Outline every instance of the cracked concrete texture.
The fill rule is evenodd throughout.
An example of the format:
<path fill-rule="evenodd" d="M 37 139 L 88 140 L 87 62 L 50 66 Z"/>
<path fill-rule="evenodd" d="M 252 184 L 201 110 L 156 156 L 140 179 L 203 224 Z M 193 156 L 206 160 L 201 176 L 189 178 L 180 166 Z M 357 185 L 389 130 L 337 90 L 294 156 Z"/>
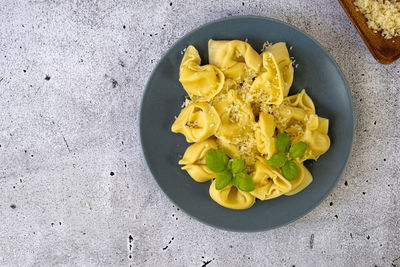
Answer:
<path fill-rule="evenodd" d="M 390 65 L 381 65 L 374 60 L 336 1 L 316 1 L 286 0 L 272 1 L 182 1 L 100 1 L 96 4 L 91 1 L 9 1 L 0 5 L 0 128 L 0 266 L 97 266 L 102 265 L 125 266 L 389 266 L 400 266 L 400 247 L 399 164 L 400 139 L 398 128 L 400 117 L 399 105 L 400 61 Z M 247 234 L 221 231 L 202 224 L 189 217 L 170 202 L 159 188 L 147 169 L 141 153 L 137 123 L 141 96 L 150 73 L 166 49 L 186 33 L 205 23 L 224 17 L 235 15 L 258 15 L 276 18 L 294 25 L 317 39 L 331 54 L 341 68 L 351 88 L 356 118 L 356 136 L 352 156 L 345 172 L 338 185 L 321 205 L 304 217 L 289 225 L 272 231 Z"/>

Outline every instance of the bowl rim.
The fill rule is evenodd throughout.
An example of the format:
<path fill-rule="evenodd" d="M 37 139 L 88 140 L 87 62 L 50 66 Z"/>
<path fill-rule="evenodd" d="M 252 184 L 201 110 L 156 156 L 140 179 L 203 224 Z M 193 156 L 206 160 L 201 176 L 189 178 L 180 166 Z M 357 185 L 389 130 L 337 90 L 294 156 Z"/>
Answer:
<path fill-rule="evenodd" d="M 337 63 L 330 54 L 318 41 L 308 34 L 296 27 L 292 25 L 274 18 L 251 15 L 241 15 L 239 16 L 231 16 L 213 20 L 198 27 L 186 33 L 173 43 L 160 57 L 147 80 L 141 99 L 140 104 L 138 125 L 140 138 L 140 145 L 145 164 L 150 172 L 152 176 L 161 190 L 174 205 L 182 210 L 188 216 L 206 225 L 225 231 L 247 233 L 261 232 L 276 229 L 285 226 L 305 216 L 322 203 L 337 185 L 347 166 L 353 150 L 355 133 L 354 107 L 350 89 L 341 69 Z M 345 88 L 346 88 L 347 98 L 350 102 L 351 114 L 350 113 L 352 127 L 351 128 L 352 134 L 350 137 L 350 146 L 342 168 L 341 169 L 332 187 L 318 200 L 305 209 L 303 214 L 278 225 L 272 226 L 261 227 L 252 230 L 232 228 L 219 225 L 212 224 L 205 220 L 181 208 L 181 206 L 167 193 L 164 190 L 155 176 L 153 171 L 149 166 L 148 160 L 149 156 L 147 155 L 143 146 L 143 106 L 145 97 L 149 91 L 148 87 L 164 57 L 172 50 L 179 41 L 197 31 L 212 24 L 232 20 L 240 20 L 243 19 L 251 19 L 264 20 L 284 25 L 301 33 L 312 40 L 315 44 L 322 49 L 336 68 Z"/>

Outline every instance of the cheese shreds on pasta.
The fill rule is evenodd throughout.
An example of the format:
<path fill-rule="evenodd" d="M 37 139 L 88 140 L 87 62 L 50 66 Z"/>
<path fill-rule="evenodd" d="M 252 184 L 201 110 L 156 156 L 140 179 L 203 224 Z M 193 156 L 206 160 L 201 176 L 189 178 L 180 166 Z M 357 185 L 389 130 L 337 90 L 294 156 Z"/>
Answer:
<path fill-rule="evenodd" d="M 367 19 L 368 27 L 372 29 L 376 33 L 381 31 L 381 35 L 386 39 L 390 39 L 393 37 L 400 36 L 400 3 L 395 0 L 355 0 L 354 3 L 357 8 Z"/>

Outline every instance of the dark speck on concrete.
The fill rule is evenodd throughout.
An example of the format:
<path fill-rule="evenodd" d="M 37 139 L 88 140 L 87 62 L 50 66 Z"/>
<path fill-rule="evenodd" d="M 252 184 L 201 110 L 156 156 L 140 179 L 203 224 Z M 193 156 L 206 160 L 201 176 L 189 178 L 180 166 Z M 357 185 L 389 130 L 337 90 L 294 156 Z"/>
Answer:
<path fill-rule="evenodd" d="M 348 182 L 346 180 L 344 184 L 346 187 L 348 184 Z"/>
<path fill-rule="evenodd" d="M 16 207 L 16 205 L 15 204 L 11 204 L 10 207 L 11 209 L 15 209 Z"/>
<path fill-rule="evenodd" d="M 383 161 L 386 161 L 386 158 L 384 158 Z"/>
<path fill-rule="evenodd" d="M 374 125 L 376 125 L 376 123 L 378 122 L 374 121 Z"/>
<path fill-rule="evenodd" d="M 112 88 L 116 88 L 119 84 L 118 81 L 114 80 L 116 79 L 111 78 Z"/>
<path fill-rule="evenodd" d="M 202 261 L 203 263 L 202 267 L 204 267 L 211 263 L 214 259 L 214 257 L 212 260 L 204 261 Z"/>
<path fill-rule="evenodd" d="M 24 182 L 22 180 L 22 179 L 19 179 L 20 183 Z"/>
<path fill-rule="evenodd" d="M 369 240 L 370 238 L 369 234 L 366 238 Z"/>
<path fill-rule="evenodd" d="M 168 245 L 164 247 L 163 250 L 164 250 L 168 249 Z"/>
<path fill-rule="evenodd" d="M 110 172 L 110 176 L 114 176 L 114 172 Z"/>
<path fill-rule="evenodd" d="M 30 156 L 33 157 L 33 155 Z"/>
<path fill-rule="evenodd" d="M 24 73 L 26 73 L 26 70 L 23 70 Z"/>
<path fill-rule="evenodd" d="M 122 67 L 124 68 L 126 66 L 125 63 L 121 60 L 119 60 L 118 64 Z"/>
<path fill-rule="evenodd" d="M 172 6 L 172 2 L 170 2 L 170 6 Z"/>
<path fill-rule="evenodd" d="M 360 102 L 362 102 L 362 99 L 360 99 Z"/>
<path fill-rule="evenodd" d="M 338 218 L 338 215 L 335 215 L 335 218 Z"/>
<path fill-rule="evenodd" d="M 48 81 L 52 78 L 50 76 L 46 75 L 45 78 L 46 81 Z"/>
<path fill-rule="evenodd" d="M 378 168 L 375 169 L 378 170 Z"/>
<path fill-rule="evenodd" d="M 333 206 L 333 202 L 329 202 L 331 203 L 328 205 Z"/>
<path fill-rule="evenodd" d="M 351 234 L 350 232 L 350 237 L 353 238 L 352 232 Z"/>
<path fill-rule="evenodd" d="M 127 26 L 123 25 L 123 29 L 126 29 L 126 27 Z"/>
<path fill-rule="evenodd" d="M 367 192 L 362 192 L 363 195 L 367 194 L 365 193 Z"/>
<path fill-rule="evenodd" d="M 311 234 L 310 241 L 310 249 L 313 249 L 314 241 L 314 234 Z"/>

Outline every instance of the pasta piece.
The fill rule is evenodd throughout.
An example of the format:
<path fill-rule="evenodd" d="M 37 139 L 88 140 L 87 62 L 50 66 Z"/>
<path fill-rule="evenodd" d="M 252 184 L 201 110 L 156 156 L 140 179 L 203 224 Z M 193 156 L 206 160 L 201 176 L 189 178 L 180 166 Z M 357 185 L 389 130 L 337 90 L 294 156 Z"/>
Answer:
<path fill-rule="evenodd" d="M 179 115 L 173 124 L 171 130 L 176 133 L 180 133 L 184 135 L 188 143 L 196 142 L 200 142 L 205 140 L 214 135 L 217 130 L 220 126 L 221 122 L 219 116 L 214 107 L 207 103 L 193 103 L 184 108 Z"/>
<path fill-rule="evenodd" d="M 281 195 L 289 192 L 292 188 L 292 184 L 282 176 L 280 172 L 275 169 L 272 169 L 268 164 L 267 160 L 261 157 L 258 157 L 258 161 L 256 162 L 254 174 L 253 172 L 252 176 L 253 182 L 255 186 L 255 190 L 249 193 L 261 200 L 265 200 L 275 198 Z"/>
<path fill-rule="evenodd" d="M 240 153 L 239 148 L 235 145 L 230 143 L 230 141 L 224 138 L 219 138 L 218 137 L 217 142 L 219 149 L 226 153 L 230 158 L 240 158 Z"/>
<path fill-rule="evenodd" d="M 250 70 L 255 73 L 259 71 L 262 64 L 262 58 L 248 43 L 241 41 L 236 40 L 232 41 L 221 41 L 209 40 L 208 45 L 209 60 L 210 64 L 215 65 L 221 69 L 227 78 L 238 80 L 243 80 Z"/>
<path fill-rule="evenodd" d="M 306 112 L 310 114 L 315 114 L 315 108 L 314 104 L 312 100 L 307 94 L 305 91 L 305 89 L 304 89 L 299 93 L 285 98 L 285 104 L 295 107 L 303 109 Z"/>
<path fill-rule="evenodd" d="M 215 109 L 219 116 L 221 121 L 221 124 L 215 135 L 218 138 L 224 138 L 228 140 L 232 143 L 237 144 L 239 142 L 233 139 L 241 139 L 241 136 L 245 133 L 252 130 L 253 126 L 255 122 L 253 113 L 250 105 L 244 102 L 239 98 L 234 90 L 229 90 L 225 96 L 221 98 L 221 100 L 214 104 Z"/>
<path fill-rule="evenodd" d="M 292 63 L 290 59 L 288 51 L 285 42 L 279 42 L 267 48 L 263 54 L 263 65 L 266 70 L 270 71 L 271 63 L 272 63 L 274 67 L 278 70 L 278 75 L 282 77 L 283 85 L 283 95 L 284 97 L 288 95 L 291 86 L 293 82 L 294 71 Z"/>
<path fill-rule="evenodd" d="M 220 205 L 227 208 L 234 209 L 246 209 L 251 207 L 255 202 L 255 198 L 251 193 L 241 191 L 231 184 L 228 185 L 224 188 L 220 190 L 216 190 L 215 185 L 215 179 L 210 186 L 209 193 L 212 199 Z"/>
<path fill-rule="evenodd" d="M 311 174 L 303 164 L 299 162 L 295 161 L 296 165 L 298 166 L 299 172 L 298 176 L 295 180 L 291 181 L 288 181 L 292 184 L 292 188 L 289 192 L 285 193 L 285 195 L 290 196 L 298 193 L 304 189 L 311 183 L 313 179 Z"/>
<path fill-rule="evenodd" d="M 223 86 L 225 78 L 224 74 L 217 67 L 212 65 L 208 65 L 200 66 L 201 59 L 198 52 L 195 47 L 189 46 L 187 48 L 180 67 L 180 81 L 192 100 L 201 101 L 207 101 L 211 100 L 214 96 L 220 92 Z"/>
<path fill-rule="evenodd" d="M 270 70 L 262 73 L 256 77 L 250 89 L 250 93 L 253 97 L 252 101 L 261 102 L 268 104 L 273 104 L 278 105 L 282 103 L 284 95 L 283 94 L 283 82 L 282 77 L 279 76 L 274 67 L 269 67 Z"/>
<path fill-rule="evenodd" d="M 309 159 L 313 159 L 316 160 L 329 149 L 330 145 L 330 139 L 328 135 L 327 136 L 328 130 L 329 120 L 319 117 L 313 113 L 310 117 L 306 125 L 306 129 L 304 135 L 301 136 L 294 140 L 295 142 L 302 141 L 307 143 L 308 145 L 307 149 L 305 153 L 301 158 L 302 161 Z"/>
<path fill-rule="evenodd" d="M 205 182 L 211 179 L 216 177 L 214 172 L 208 169 L 206 165 L 205 157 L 207 153 L 210 149 L 218 149 L 217 144 L 214 139 L 209 138 L 205 141 L 193 144 L 188 147 L 185 152 L 182 159 L 179 162 L 180 165 L 185 165 L 180 169 L 186 170 L 193 179 L 198 182 Z"/>
<path fill-rule="evenodd" d="M 257 148 L 260 153 L 266 155 L 264 156 L 268 159 L 277 152 L 276 145 L 276 137 L 274 137 L 275 133 L 276 124 L 273 115 L 262 112 L 259 115 L 259 120 L 257 124 L 257 127 L 255 131 L 255 135 L 257 143 Z"/>
<path fill-rule="evenodd" d="M 291 138 L 297 138 L 305 133 L 306 124 L 308 120 L 311 115 L 315 114 L 315 108 L 313 103 L 311 99 L 305 92 L 303 89 L 300 93 L 285 98 L 281 105 L 273 107 L 273 113 L 276 120 L 277 127 L 279 132 L 284 132 L 288 134 Z"/>

